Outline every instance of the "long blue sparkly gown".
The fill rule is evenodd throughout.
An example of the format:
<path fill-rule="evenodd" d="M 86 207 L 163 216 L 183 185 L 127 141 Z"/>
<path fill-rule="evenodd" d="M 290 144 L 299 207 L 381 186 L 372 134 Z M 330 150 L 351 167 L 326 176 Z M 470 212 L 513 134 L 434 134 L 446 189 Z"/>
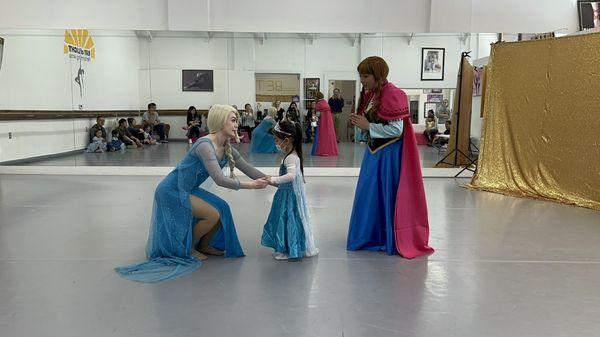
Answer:
<path fill-rule="evenodd" d="M 219 186 L 239 190 L 239 181 L 225 176 L 221 170 L 228 164 L 227 155 L 218 160 L 212 140 L 201 137 L 192 147 L 177 167 L 162 180 L 156 188 L 149 235 L 146 248 L 147 261 L 138 264 L 116 268 L 117 273 L 130 280 L 141 282 L 157 282 L 176 278 L 192 272 L 201 266 L 202 262 L 189 254 L 192 247 L 192 228 L 200 220 L 193 217 L 189 195 L 193 195 L 212 205 L 220 213 L 220 227 L 210 241 L 210 247 L 225 251 L 225 257 L 243 257 L 244 253 L 238 239 L 231 211 L 226 201 L 200 187 L 210 176 Z M 231 149 L 238 168 L 253 179 L 265 176 L 247 164 L 235 149 Z"/>
<path fill-rule="evenodd" d="M 307 202 L 303 177 L 300 167 L 300 160 L 296 154 L 292 153 L 287 156 L 280 166 L 279 177 L 273 177 L 271 181 L 276 183 L 278 189 L 274 197 L 269 217 L 264 227 L 261 242 L 263 246 L 271 248 L 278 253 L 284 254 L 293 259 L 318 255 L 318 250 L 315 245 Z"/>

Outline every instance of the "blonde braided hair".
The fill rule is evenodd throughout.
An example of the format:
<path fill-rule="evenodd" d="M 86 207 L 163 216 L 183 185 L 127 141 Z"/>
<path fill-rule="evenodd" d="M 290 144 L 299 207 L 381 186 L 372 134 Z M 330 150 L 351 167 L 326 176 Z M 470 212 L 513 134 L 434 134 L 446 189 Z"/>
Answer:
<path fill-rule="evenodd" d="M 229 105 L 212 105 L 208 113 L 207 122 L 210 134 L 214 134 L 222 130 L 226 124 L 229 118 L 230 113 L 235 113 L 237 119 L 240 120 L 239 112 L 233 107 Z M 228 160 L 230 171 L 230 177 L 235 178 L 234 170 L 235 168 L 235 161 L 233 155 L 231 144 L 229 138 L 225 145 L 225 154 Z"/>
<path fill-rule="evenodd" d="M 229 139 L 226 143 L 225 151 L 226 157 L 227 155 L 230 171 L 230 178 L 235 178 L 235 172 L 234 174 L 235 165 L 235 161 L 233 157 L 231 144 Z"/>

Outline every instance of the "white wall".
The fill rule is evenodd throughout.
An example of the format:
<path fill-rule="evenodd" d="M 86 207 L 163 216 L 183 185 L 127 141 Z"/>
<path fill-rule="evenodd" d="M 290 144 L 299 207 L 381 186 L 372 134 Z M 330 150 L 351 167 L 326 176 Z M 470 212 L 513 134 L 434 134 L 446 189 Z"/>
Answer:
<path fill-rule="evenodd" d="M 294 35 L 283 38 L 278 36 L 267 37 L 263 42 L 250 36 L 238 36 L 231 38 L 213 38 L 209 40 L 199 37 L 158 37 L 149 42 L 145 39 L 140 39 L 140 106 L 144 106 L 150 99 L 164 109 L 184 109 L 191 105 L 204 109 L 215 103 L 228 103 L 240 106 L 248 102 L 255 104 L 254 73 L 297 73 L 304 77 L 320 77 L 323 84 L 330 80 L 357 80 L 356 66 L 365 57 L 378 54 L 385 58 L 390 66 L 389 80 L 402 88 L 455 88 L 461 51 L 468 49 L 469 40 L 464 45 L 456 35 L 416 36 L 408 45 L 408 38 L 377 34 L 373 36 L 363 37 L 359 43 L 353 44 L 351 39 L 338 35 L 317 35 L 312 42 Z M 421 47 L 438 47 L 446 49 L 444 81 L 420 81 Z M 185 69 L 215 69 L 215 93 L 181 92 L 181 71 Z"/>
<path fill-rule="evenodd" d="M 5 40 L 3 63 L 0 72 L 0 110 L 69 110 L 79 108 L 73 103 L 79 97 L 73 97 L 73 93 L 79 94 L 79 89 L 73 80 L 76 75 L 72 73 L 73 69 L 78 69 L 78 63 L 63 53 L 64 39 L 64 31 L 20 31 L 0 31 Z M 95 44 L 96 50 L 96 59 L 89 62 L 83 62 L 84 76 L 84 87 L 83 110 L 137 109 L 139 105 L 138 90 L 139 82 L 138 78 L 139 56 L 138 39 L 133 32 L 90 31 Z"/>
<path fill-rule="evenodd" d="M 91 126 L 95 124 L 95 118 L 84 119 L 38 120 L 14 121 L 4 121 L 0 122 L 0 162 L 16 160 L 61 153 L 77 150 L 82 150 L 86 148 L 88 144 L 88 131 Z M 106 118 L 105 126 L 108 133 L 116 126 L 116 118 Z M 12 135 L 12 139 L 8 138 L 9 131 Z"/>
<path fill-rule="evenodd" d="M 1 0 L 0 5 L 0 29 L 10 28 L 33 29 L 62 29 L 66 28 L 201 31 L 274 32 L 340 32 L 349 33 L 372 32 L 522 32 L 545 32 L 564 28 L 571 33 L 577 30 L 577 9 L 575 0 L 374 0 L 330 0 L 326 1 L 308 0 L 300 2 L 289 0 L 90 0 L 83 1 L 67 0 Z"/>
<path fill-rule="evenodd" d="M 63 53 L 64 39 L 64 31 L 21 31 L 11 30 L 0 32 L 5 39 L 5 45 L 3 63 L 0 73 L 0 110 L 77 110 L 77 98 L 72 93 L 78 95 L 79 89 L 74 85 L 72 69 L 78 69 L 78 65 Z M 137 110 L 139 106 L 139 41 L 134 32 L 90 31 L 96 47 L 96 59 L 90 62 L 84 62 L 84 87 L 83 110 Z M 85 128 L 94 124 L 94 120 L 77 119 L 75 120 L 0 121 L 0 162 L 84 149 L 87 144 L 87 133 Z M 13 136 L 12 140 L 8 138 L 9 131 Z"/>
<path fill-rule="evenodd" d="M 0 29 L 73 29 L 77 28 L 96 29 L 126 29 L 130 30 L 139 29 L 167 29 L 167 0 L 87 0 L 83 1 L 69 0 L 21 0 L 17 1 L 7 0 L 0 0 Z"/>

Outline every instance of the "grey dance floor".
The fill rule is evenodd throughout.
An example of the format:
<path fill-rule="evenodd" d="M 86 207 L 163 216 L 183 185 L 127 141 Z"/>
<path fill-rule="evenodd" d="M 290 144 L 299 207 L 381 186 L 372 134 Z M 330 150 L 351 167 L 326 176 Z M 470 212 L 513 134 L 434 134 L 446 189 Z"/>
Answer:
<path fill-rule="evenodd" d="M 86 153 L 82 151 L 72 154 L 48 158 L 39 158 L 27 161 L 20 161 L 18 165 L 78 166 L 143 166 L 172 167 L 177 164 L 189 149 L 188 143 L 181 141 L 174 141 L 167 144 L 161 144 L 157 146 L 146 146 L 140 149 L 128 149 L 123 152 L 103 153 Z M 305 144 L 304 150 L 305 167 L 360 167 L 365 149 L 365 145 L 350 143 L 339 143 L 340 154 L 336 157 L 330 157 L 310 156 L 311 144 Z M 254 166 L 261 167 L 268 167 L 279 166 L 281 159 L 281 154 L 251 154 L 249 150 L 249 144 L 236 144 L 235 146 L 246 160 Z M 436 148 L 424 146 L 418 146 L 423 167 L 433 167 L 446 154 Z"/>
<path fill-rule="evenodd" d="M 238 259 L 210 258 L 197 272 L 182 278 L 158 284 L 141 284 L 118 278 L 112 267 L 143 260 L 154 189 L 160 177 L 64 176 L 0 176 L 0 335 L 9 337 L 182 336 L 277 336 L 339 336 L 350 337 L 427 336 L 501 336 L 598 336 L 600 329 L 600 245 L 600 225 L 598 213 L 587 209 L 468 190 L 458 186 L 467 180 L 425 179 L 431 226 L 431 244 L 437 251 L 429 257 L 409 260 L 372 252 L 346 252 L 345 241 L 356 178 L 309 178 L 307 187 L 313 215 L 315 233 L 321 255 L 298 262 L 275 262 L 270 251 L 259 245 L 260 235 L 275 190 L 233 191 L 210 187 L 231 204 L 241 242 L 248 256 Z"/>

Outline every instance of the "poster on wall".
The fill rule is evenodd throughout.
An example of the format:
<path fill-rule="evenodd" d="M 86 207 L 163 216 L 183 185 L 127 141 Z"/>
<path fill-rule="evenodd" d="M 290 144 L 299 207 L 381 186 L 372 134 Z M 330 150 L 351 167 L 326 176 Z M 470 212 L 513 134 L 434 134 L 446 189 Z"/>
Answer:
<path fill-rule="evenodd" d="M 427 97 L 427 102 L 438 102 L 438 103 L 443 101 L 443 95 L 441 94 L 428 94 Z"/>
<path fill-rule="evenodd" d="M 315 98 L 315 96 L 318 91 L 320 91 L 320 79 L 318 78 L 305 78 L 304 81 L 304 87 L 305 99 L 310 100 L 316 99 Z"/>
<path fill-rule="evenodd" d="M 421 81 L 444 81 L 444 76 L 445 48 L 422 48 Z"/>
<path fill-rule="evenodd" d="M 600 1 L 578 1 L 579 18 L 579 22 L 580 30 L 587 30 L 596 28 L 600 28 Z"/>
<path fill-rule="evenodd" d="M 84 29 L 70 29 L 65 31 L 63 49 L 63 54 L 68 56 L 71 68 L 70 73 L 72 76 L 71 88 L 72 94 L 72 110 L 83 110 L 87 76 L 86 73 L 87 64 L 89 64 L 96 59 L 96 49 L 94 40 L 88 30 Z"/>
<path fill-rule="evenodd" d="M 255 87 L 256 101 L 259 102 L 276 102 L 275 101 L 288 102 L 298 95 L 298 101 L 301 88 L 301 79 L 300 74 L 288 73 L 255 73 Z"/>
<path fill-rule="evenodd" d="M 214 92 L 214 83 L 213 70 L 182 70 L 182 91 L 205 92 Z"/>

